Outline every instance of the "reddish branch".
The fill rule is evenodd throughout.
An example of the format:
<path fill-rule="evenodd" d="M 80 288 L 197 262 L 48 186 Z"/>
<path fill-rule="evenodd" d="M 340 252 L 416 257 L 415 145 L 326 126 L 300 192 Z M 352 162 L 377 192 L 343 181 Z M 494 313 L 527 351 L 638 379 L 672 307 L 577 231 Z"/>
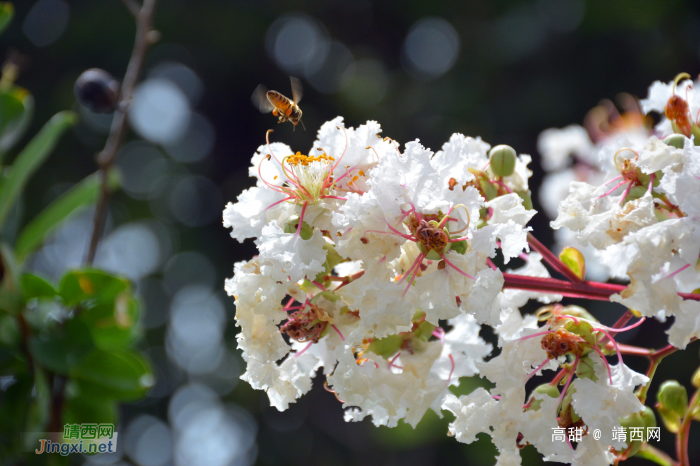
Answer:
<path fill-rule="evenodd" d="M 530 232 L 528 235 L 528 243 L 534 250 L 542 255 L 544 261 L 557 271 L 574 283 L 583 281 L 570 269 L 553 253 L 536 238 Z"/>

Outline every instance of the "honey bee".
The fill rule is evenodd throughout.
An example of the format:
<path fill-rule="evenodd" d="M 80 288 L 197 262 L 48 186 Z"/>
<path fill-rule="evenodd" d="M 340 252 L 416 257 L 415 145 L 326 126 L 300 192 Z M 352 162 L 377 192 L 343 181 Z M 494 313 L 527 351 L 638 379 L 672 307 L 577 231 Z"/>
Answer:
<path fill-rule="evenodd" d="M 299 122 L 305 130 L 305 126 L 301 120 L 302 116 L 302 112 L 298 105 L 302 97 L 303 93 L 302 85 L 300 80 L 294 77 L 290 77 L 293 99 L 291 100 L 277 91 L 267 90 L 265 86 L 261 84 L 256 88 L 251 98 L 254 104 L 263 114 L 271 111 L 273 115 L 279 118 L 278 124 L 289 121 L 293 124 L 295 129 Z"/>

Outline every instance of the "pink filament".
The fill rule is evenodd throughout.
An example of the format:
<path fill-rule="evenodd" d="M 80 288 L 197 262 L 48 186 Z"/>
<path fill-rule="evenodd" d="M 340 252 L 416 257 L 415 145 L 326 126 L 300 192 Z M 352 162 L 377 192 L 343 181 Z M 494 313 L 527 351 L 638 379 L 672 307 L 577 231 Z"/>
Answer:
<path fill-rule="evenodd" d="M 604 194 L 603 194 L 595 199 L 597 200 L 607 196 L 613 192 L 628 181 L 624 180 L 618 184 L 610 190 Z"/>
<path fill-rule="evenodd" d="M 560 405 L 562 401 L 574 376 L 579 360 L 579 356 L 577 355 L 572 367 L 572 369 L 570 373 L 564 388 L 560 395 L 558 402 Z"/>
<path fill-rule="evenodd" d="M 672 277 L 680 273 L 690 267 L 690 264 L 686 264 L 686 265 L 673 272 L 666 276 L 661 279 L 662 280 L 664 280 Z"/>
<path fill-rule="evenodd" d="M 345 341 L 345 339 L 343 335 L 340 331 L 334 324 L 330 324 L 333 329 L 338 333 L 342 341 Z"/>
<path fill-rule="evenodd" d="M 559 317 L 562 318 L 567 318 L 571 319 L 578 325 L 580 324 L 579 320 L 576 317 L 568 315 L 563 315 Z"/>
<path fill-rule="evenodd" d="M 523 337 L 518 338 L 516 341 L 520 341 L 548 334 L 553 333 L 553 330 L 549 330 L 547 331 L 539 332 L 534 334 Z"/>
<path fill-rule="evenodd" d="M 312 346 L 313 342 L 309 342 L 307 346 L 305 346 L 302 350 L 297 352 L 294 356 L 296 358 L 300 356 Z"/>
<path fill-rule="evenodd" d="M 453 357 L 451 353 L 449 356 L 449 358 L 451 362 L 451 368 L 447 381 L 447 385 L 449 386 L 455 367 L 455 362 Z"/>
<path fill-rule="evenodd" d="M 444 342 L 445 333 L 444 329 L 443 329 L 440 327 L 436 327 L 432 335 L 439 339 L 444 346 L 445 340 Z"/>
<path fill-rule="evenodd" d="M 618 204 L 621 205 L 629 193 L 632 187 L 633 183 L 634 182 L 629 182 L 629 183 L 625 191 Z"/>
<path fill-rule="evenodd" d="M 513 193 L 512 189 L 511 189 L 506 185 L 502 182 L 497 180 L 490 180 L 489 179 L 490 183 L 497 184 L 504 188 L 509 193 Z"/>
<path fill-rule="evenodd" d="M 292 197 L 288 197 L 284 199 L 283 199 L 272 204 L 268 206 L 265 210 L 268 210 L 276 205 L 277 205 L 288 200 L 292 199 Z"/>
<path fill-rule="evenodd" d="M 389 361 L 388 366 L 389 368 L 393 367 L 402 368 L 394 364 L 395 360 L 400 356 L 401 352 L 399 352 Z"/>
<path fill-rule="evenodd" d="M 606 186 L 610 184 L 615 181 L 620 180 L 618 179 L 622 178 L 622 175 L 618 175 L 618 176 L 613 178 L 602 185 L 602 186 Z"/>
<path fill-rule="evenodd" d="M 464 276 L 472 280 L 476 281 L 476 279 L 472 276 L 464 272 L 454 265 L 442 254 L 440 254 L 440 257 L 444 260 L 446 264 L 450 266 L 458 272 Z"/>
<path fill-rule="evenodd" d="M 321 198 L 326 199 L 330 198 L 331 199 L 335 199 L 340 200 L 347 201 L 347 198 L 337 196 L 325 195 L 323 196 L 321 196 Z"/>
<path fill-rule="evenodd" d="M 313 284 L 318 288 L 324 292 L 328 290 L 321 284 L 316 281 L 312 281 Z"/>
<path fill-rule="evenodd" d="M 647 191 L 646 192 L 647 195 L 651 192 L 653 188 L 653 184 L 655 175 L 655 173 L 653 173 L 650 175 L 650 179 Z"/>
<path fill-rule="evenodd" d="M 302 227 L 303 221 L 303 219 L 308 202 L 304 202 L 300 216 L 298 225 L 297 230 L 295 234 L 295 238 L 300 236 L 300 231 Z"/>
<path fill-rule="evenodd" d="M 545 366 L 550 360 L 549 358 L 548 358 L 544 360 L 535 370 L 528 374 L 527 379 L 526 377 L 526 382 L 531 378 Z"/>

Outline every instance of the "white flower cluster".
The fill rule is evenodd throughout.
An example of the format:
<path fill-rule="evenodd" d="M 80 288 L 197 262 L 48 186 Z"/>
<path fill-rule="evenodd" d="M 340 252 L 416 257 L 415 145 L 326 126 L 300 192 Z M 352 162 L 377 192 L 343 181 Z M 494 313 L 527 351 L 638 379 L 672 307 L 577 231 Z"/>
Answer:
<path fill-rule="evenodd" d="M 669 330 L 669 342 L 683 349 L 692 338 L 700 335 L 700 301 L 684 300 L 678 292 L 691 292 L 700 286 L 699 262 L 700 246 L 700 147 L 694 145 L 700 130 L 692 118 L 700 109 L 700 97 L 695 97 L 691 81 L 667 83 L 656 82 L 651 86 L 649 98 L 641 102 L 642 110 L 664 112 L 665 116 L 656 128 L 656 134 L 641 138 L 632 138 L 622 135 L 600 148 L 598 167 L 603 178 L 599 183 L 570 182 L 568 195 L 559 203 L 557 219 L 552 222 L 552 228 L 570 230 L 581 245 L 594 248 L 598 259 L 607 267 L 612 277 L 631 279 L 626 290 L 610 298 L 646 316 L 664 319 L 669 316 L 675 316 L 674 326 Z"/>
<path fill-rule="evenodd" d="M 521 465 L 519 449 L 531 444 L 548 460 L 580 465 L 609 465 L 636 453 L 642 444 L 613 438 L 612 433 L 628 425 L 656 425 L 634 389 L 650 380 L 625 366 L 614 335 L 643 323 L 643 318 L 627 328 L 605 328 L 583 308 L 556 304 L 563 296 L 610 297 L 641 317 L 676 318 L 668 340 L 681 349 L 700 334 L 700 302 L 683 294 L 700 287 L 700 149 L 694 145 L 700 130 L 691 117 L 700 107 L 684 80 L 665 85 L 656 82 L 641 109 L 663 111 L 667 116 L 652 135 L 640 111 L 631 125 L 618 125 L 608 112 L 593 125 L 606 136 L 591 139 L 580 126 L 551 131 L 540 140 L 548 169 L 564 171 L 571 152 L 588 170 L 562 176 L 567 194 L 555 194 L 557 215 L 551 226 L 593 252 L 610 276 L 631 280 L 626 288 L 582 281 L 573 270 L 564 270 L 568 281 L 551 279 L 543 260 L 562 272 L 563 263 L 527 234 L 533 211 L 528 187 L 530 157 L 503 145 L 492 148 L 480 139 L 456 134 L 435 154 L 415 140 L 404 145 L 380 136 L 380 124 L 370 121 L 356 129 L 345 127 L 341 117 L 323 124 L 308 156 L 270 140 L 253 155 L 250 173 L 257 183 L 225 207 L 224 224 L 239 242 L 253 237 L 260 253 L 250 261 L 234 264 L 234 276 L 226 282 L 226 291 L 235 298 L 239 345 L 248 368 L 242 378 L 255 388 L 267 391 L 271 404 L 282 411 L 311 388 L 316 372 L 322 368 L 326 387 L 343 405 L 347 422 L 371 417 L 373 424 L 394 427 L 401 420 L 415 427 L 429 409 L 452 412 L 455 418 L 448 430 L 459 442 L 472 443 L 480 432 L 490 435 L 499 451 L 497 466 Z M 462 378 L 477 375 L 487 379 L 495 386 L 458 397 L 452 393 Z M 586 433 L 574 443 L 552 442 L 552 429 L 577 428 Z M 498 337 L 499 353 L 490 359 L 492 347 L 479 336 L 481 325 L 490 325 Z M 545 371 L 557 371 L 553 380 L 528 393 L 525 384 Z M 491 260 L 498 255 L 506 265 L 515 257 L 526 261 L 523 267 L 502 273 Z M 519 309 L 531 299 L 548 305 L 535 316 L 522 316 Z M 605 357 L 617 353 L 617 365 L 610 366 Z M 600 429 L 602 439 L 587 434 Z M 530 242 L 539 252 L 529 253 Z"/>
<path fill-rule="evenodd" d="M 510 302 L 524 303 L 531 293 L 515 291 L 502 293 L 503 274 L 488 263 L 500 247 L 506 262 L 528 249 L 526 224 L 536 212 L 523 206 L 523 199 L 528 199 L 528 155 L 512 156 L 510 172 L 500 177 L 492 171 L 486 142 L 456 134 L 435 154 L 416 141 L 401 147 L 393 140 L 380 138 L 380 125 L 371 121 L 357 129 L 345 128 L 341 117 L 322 125 L 309 156 L 294 152 L 282 143 L 265 144 L 253 157 L 250 172 L 258 184 L 242 193 L 224 212 L 224 223 L 239 241 L 254 237 L 260 254 L 251 261 L 235 264 L 234 277 L 226 282 L 226 291 L 236 299 L 239 342 L 248 366 L 243 378 L 255 388 L 266 390 L 273 405 L 282 410 L 311 388 L 311 379 L 322 366 L 328 386 L 347 407 L 346 418 L 356 421 L 370 415 L 376 425 L 395 426 L 400 418 L 415 426 L 429 407 L 438 413 L 451 385 L 458 385 L 460 377 L 476 375 L 478 365 L 492 350 L 479 336 L 480 324 L 500 325 L 502 313 L 517 311 Z M 549 276 L 534 253 L 527 267 L 535 276 Z M 547 303 L 552 296 L 535 295 Z"/>

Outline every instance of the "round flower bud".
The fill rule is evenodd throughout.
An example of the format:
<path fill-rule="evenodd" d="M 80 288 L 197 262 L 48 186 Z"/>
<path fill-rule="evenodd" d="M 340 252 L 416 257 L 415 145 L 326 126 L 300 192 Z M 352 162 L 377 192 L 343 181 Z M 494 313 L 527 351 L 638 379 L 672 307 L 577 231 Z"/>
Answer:
<path fill-rule="evenodd" d="M 688 398 L 686 389 L 678 381 L 672 380 L 663 382 L 657 394 L 657 400 L 665 409 L 673 412 L 683 418 L 686 414 L 688 404 Z"/>
<path fill-rule="evenodd" d="M 76 81 L 74 88 L 74 92 L 81 105 L 96 113 L 110 113 L 114 111 L 118 103 L 120 90 L 120 84 L 115 78 L 105 71 L 97 68 L 93 68 L 85 71 L 80 75 Z"/>
<path fill-rule="evenodd" d="M 691 380 L 692 385 L 697 388 L 700 388 L 700 366 L 694 373 Z"/>
<path fill-rule="evenodd" d="M 652 428 L 657 426 L 657 421 L 653 409 L 645 405 L 645 409 L 641 415 L 645 428 Z"/>
<path fill-rule="evenodd" d="M 509 176 L 514 172 L 517 155 L 516 151 L 511 147 L 507 145 L 499 145 L 492 148 L 489 153 L 491 169 L 496 176 L 504 177 Z"/>
<path fill-rule="evenodd" d="M 629 449 L 627 452 L 627 457 L 634 456 L 638 452 L 641 447 L 643 442 L 638 440 L 631 441 L 630 428 L 644 429 L 646 425 L 644 418 L 644 413 L 635 413 L 627 417 L 619 420 L 622 427 L 624 427 L 628 434 L 628 442 Z"/>
<path fill-rule="evenodd" d="M 682 149 L 687 138 L 684 135 L 680 134 L 673 134 L 664 139 L 664 143 L 670 146 L 674 147 L 678 149 Z"/>

